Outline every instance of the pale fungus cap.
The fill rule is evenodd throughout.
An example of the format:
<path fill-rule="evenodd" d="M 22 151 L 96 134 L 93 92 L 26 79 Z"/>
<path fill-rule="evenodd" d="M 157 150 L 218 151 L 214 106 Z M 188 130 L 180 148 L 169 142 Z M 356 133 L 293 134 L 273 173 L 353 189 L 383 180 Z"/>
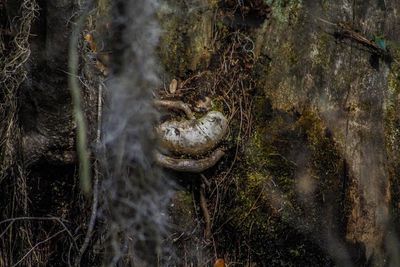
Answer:
<path fill-rule="evenodd" d="M 168 121 L 163 123 L 157 128 L 157 132 L 160 138 L 162 147 L 176 154 L 199 155 L 206 153 L 212 149 L 226 136 L 228 129 L 228 120 L 221 112 L 215 111 L 209 111 L 206 115 L 199 119 L 176 121 Z"/>

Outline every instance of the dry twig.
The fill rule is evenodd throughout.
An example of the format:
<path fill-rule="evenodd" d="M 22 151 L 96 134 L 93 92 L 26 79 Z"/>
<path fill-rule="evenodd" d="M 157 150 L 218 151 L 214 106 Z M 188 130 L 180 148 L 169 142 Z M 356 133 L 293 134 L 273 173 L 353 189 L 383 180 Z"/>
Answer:
<path fill-rule="evenodd" d="M 42 241 L 39 242 L 28 251 L 18 262 L 13 265 L 13 267 L 18 266 L 25 258 L 29 256 L 31 252 L 35 250 L 38 246 L 45 243 L 54 238 L 60 234 L 66 231 L 64 228 L 63 230 L 59 231 L 51 236 Z"/>
<path fill-rule="evenodd" d="M 211 223 L 210 214 L 207 205 L 207 201 L 205 195 L 205 187 L 204 183 L 201 184 L 200 195 L 200 206 L 202 210 L 205 223 L 205 229 L 204 233 L 205 237 L 206 240 L 210 240 L 211 236 Z"/>

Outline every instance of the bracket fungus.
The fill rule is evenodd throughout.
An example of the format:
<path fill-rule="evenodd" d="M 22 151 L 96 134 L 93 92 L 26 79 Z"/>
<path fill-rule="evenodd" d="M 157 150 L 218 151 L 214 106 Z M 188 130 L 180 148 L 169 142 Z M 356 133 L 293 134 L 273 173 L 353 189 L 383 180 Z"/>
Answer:
<path fill-rule="evenodd" d="M 157 135 L 159 136 L 161 147 L 169 152 L 178 155 L 196 156 L 197 157 L 208 153 L 217 146 L 226 135 L 228 131 L 228 120 L 221 112 L 215 111 L 210 111 L 200 118 L 196 119 L 193 115 L 188 105 L 180 101 L 167 101 L 159 100 L 154 103 L 158 106 L 170 109 L 175 109 L 182 110 L 189 119 L 165 121 L 156 128 Z M 176 158 L 162 154 L 158 151 L 155 156 L 156 161 L 160 166 L 177 171 L 186 172 L 201 172 L 215 165 L 225 153 L 221 149 L 217 149 L 201 159 Z"/>
<path fill-rule="evenodd" d="M 194 159 L 176 158 L 165 155 L 157 151 L 155 157 L 157 163 L 162 167 L 176 171 L 183 172 L 200 173 L 210 168 L 216 164 L 224 155 L 224 151 L 220 149 L 216 149 L 216 150 L 212 152 L 209 156 L 199 159 Z"/>

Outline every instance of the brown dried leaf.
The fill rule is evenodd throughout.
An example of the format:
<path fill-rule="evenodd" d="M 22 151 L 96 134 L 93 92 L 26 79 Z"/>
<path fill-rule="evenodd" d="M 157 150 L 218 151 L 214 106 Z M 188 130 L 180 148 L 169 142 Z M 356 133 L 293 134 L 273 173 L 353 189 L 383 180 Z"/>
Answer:
<path fill-rule="evenodd" d="M 169 87 L 169 91 L 171 94 L 175 94 L 176 91 L 178 86 L 178 81 L 175 79 L 173 79 L 170 84 Z"/>

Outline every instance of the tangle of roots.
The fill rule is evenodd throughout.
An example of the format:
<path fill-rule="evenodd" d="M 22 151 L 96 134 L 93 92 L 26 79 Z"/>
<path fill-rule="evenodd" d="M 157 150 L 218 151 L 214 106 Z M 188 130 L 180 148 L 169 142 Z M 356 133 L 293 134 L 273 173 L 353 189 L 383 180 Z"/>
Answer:
<path fill-rule="evenodd" d="M 19 155 L 18 154 L 21 137 L 17 116 L 18 110 L 18 91 L 26 76 L 26 71 L 24 64 L 28 59 L 30 55 L 30 50 L 29 39 L 31 32 L 31 27 L 38 11 L 38 3 L 34 0 L 22 0 L 20 8 L 20 16 L 12 18 L 12 23 L 18 29 L 10 42 L 4 43 L 7 38 L 4 34 L 8 31 L 0 32 L 0 42 L 2 46 L 0 57 L 0 150 L 0 194 L 3 199 L 0 204 L 1 208 L 0 218 L 8 218 L 24 214 L 27 214 L 28 205 L 27 186 L 25 172 Z M 24 222 L 17 227 L 11 224 L 4 230 L 0 228 L 1 235 L 0 240 L 0 266 L 5 266 L 13 261 L 22 257 L 24 248 L 30 243 L 29 236 L 30 222 Z M 27 256 L 24 261 L 28 266 L 32 259 Z M 14 245 L 20 241 L 23 245 L 16 249 Z"/>
<path fill-rule="evenodd" d="M 19 29 L 12 41 L 10 51 L 6 51 L 0 55 L 0 87 L 2 91 L 0 93 L 0 143 L 2 149 L 0 153 L 1 165 L 2 172 L 12 166 L 16 159 L 16 149 L 15 147 L 18 143 L 18 129 L 16 125 L 16 117 L 18 104 L 16 99 L 19 87 L 26 78 L 26 71 L 23 64 L 28 60 L 30 53 L 29 38 L 31 30 L 31 26 L 38 10 L 38 6 L 35 0 L 24 0 L 21 4 L 21 16 L 13 19 L 18 21 Z"/>

